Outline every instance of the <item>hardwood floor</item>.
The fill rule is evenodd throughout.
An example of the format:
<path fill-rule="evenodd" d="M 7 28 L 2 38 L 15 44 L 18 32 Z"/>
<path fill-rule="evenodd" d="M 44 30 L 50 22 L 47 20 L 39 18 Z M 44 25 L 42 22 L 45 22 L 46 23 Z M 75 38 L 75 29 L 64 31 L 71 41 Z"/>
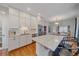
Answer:
<path fill-rule="evenodd" d="M 9 52 L 8 55 L 11 56 L 35 56 L 36 54 L 36 43 L 34 41 L 34 43 L 27 45 L 23 47 L 17 49 Z"/>

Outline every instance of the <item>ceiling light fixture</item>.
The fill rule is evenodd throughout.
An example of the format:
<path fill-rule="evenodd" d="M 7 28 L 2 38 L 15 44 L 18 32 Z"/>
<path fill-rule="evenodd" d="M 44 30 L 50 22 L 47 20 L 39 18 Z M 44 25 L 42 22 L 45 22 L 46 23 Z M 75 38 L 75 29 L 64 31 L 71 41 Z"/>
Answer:
<path fill-rule="evenodd" d="M 41 16 L 40 12 L 39 14 L 38 12 L 38 16 Z"/>
<path fill-rule="evenodd" d="M 30 11 L 31 9 L 32 8 L 27 8 L 27 11 Z"/>
<path fill-rule="evenodd" d="M 54 23 L 57 25 L 59 25 L 59 23 L 57 22 Z"/>
<path fill-rule="evenodd" d="M 41 14 L 39 13 L 38 12 L 37 17 L 38 21 L 41 21 Z"/>
<path fill-rule="evenodd" d="M 56 17 L 56 20 L 55 25 L 59 25 L 58 21 L 58 17 Z"/>

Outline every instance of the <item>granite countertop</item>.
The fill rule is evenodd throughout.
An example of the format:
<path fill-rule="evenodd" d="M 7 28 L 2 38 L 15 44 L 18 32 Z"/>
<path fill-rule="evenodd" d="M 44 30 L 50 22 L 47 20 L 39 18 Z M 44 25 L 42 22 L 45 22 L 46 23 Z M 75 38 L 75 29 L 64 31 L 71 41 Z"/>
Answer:
<path fill-rule="evenodd" d="M 42 45 L 48 48 L 53 51 L 55 51 L 55 50 L 63 39 L 63 36 L 50 35 L 45 35 L 41 36 L 33 38 L 33 40 Z"/>

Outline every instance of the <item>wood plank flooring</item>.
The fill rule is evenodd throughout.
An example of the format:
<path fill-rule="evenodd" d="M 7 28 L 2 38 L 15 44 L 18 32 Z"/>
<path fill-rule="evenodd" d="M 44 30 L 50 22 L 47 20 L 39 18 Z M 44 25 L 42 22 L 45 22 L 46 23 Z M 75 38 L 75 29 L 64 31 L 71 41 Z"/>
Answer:
<path fill-rule="evenodd" d="M 36 54 L 36 43 L 34 41 L 34 43 L 27 45 L 23 47 L 17 49 L 9 52 L 8 55 L 11 56 L 35 56 Z"/>

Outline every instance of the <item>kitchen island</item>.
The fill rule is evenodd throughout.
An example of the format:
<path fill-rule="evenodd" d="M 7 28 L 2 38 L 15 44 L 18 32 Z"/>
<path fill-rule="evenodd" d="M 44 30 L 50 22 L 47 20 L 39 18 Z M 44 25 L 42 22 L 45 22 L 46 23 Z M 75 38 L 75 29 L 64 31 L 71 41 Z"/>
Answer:
<path fill-rule="evenodd" d="M 50 35 L 44 35 L 42 36 L 41 36 L 33 38 L 34 41 L 36 41 L 36 54 L 39 56 L 48 56 L 49 55 L 49 51 L 55 51 L 55 50 L 63 39 L 63 36 Z"/>

